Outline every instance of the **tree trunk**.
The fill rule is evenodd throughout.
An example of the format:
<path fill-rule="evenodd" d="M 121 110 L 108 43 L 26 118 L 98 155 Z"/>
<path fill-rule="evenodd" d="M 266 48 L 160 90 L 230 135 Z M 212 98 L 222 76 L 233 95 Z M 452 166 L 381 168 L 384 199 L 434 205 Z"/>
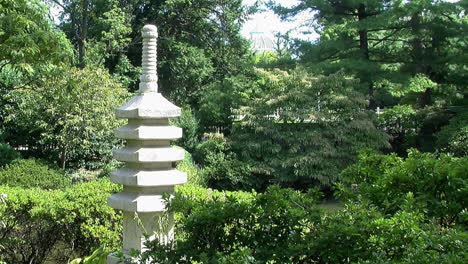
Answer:
<path fill-rule="evenodd" d="M 424 49 L 423 44 L 421 38 L 421 19 L 420 14 L 421 13 L 417 12 L 412 15 L 410 22 L 412 34 L 411 46 L 412 46 L 412 66 L 413 75 L 422 74 L 427 74 L 427 68 L 425 64 L 424 53 Z M 430 89 L 426 89 L 425 91 L 419 94 L 418 99 L 418 103 L 420 108 L 424 108 L 426 106 L 431 104 L 432 100 L 432 92 Z"/>
<path fill-rule="evenodd" d="M 81 7 L 82 13 L 77 15 L 81 16 L 79 24 L 74 23 L 74 26 L 77 27 L 75 31 L 77 34 L 78 56 L 78 66 L 83 69 L 86 65 L 85 59 L 86 57 L 86 45 L 88 29 L 89 18 L 88 14 L 89 10 L 89 0 L 82 0 L 81 4 L 82 6 Z"/>
<path fill-rule="evenodd" d="M 360 30 L 359 33 L 359 46 L 362 56 L 363 59 L 368 62 L 370 61 L 369 51 L 368 32 L 367 30 Z M 374 95 L 374 91 L 373 82 L 370 76 L 364 76 L 366 77 L 362 78 L 368 85 L 369 106 L 367 107 L 370 109 L 375 110 L 377 106 L 375 100 Z M 360 4 L 358 10 L 358 19 L 359 21 L 363 21 L 365 19 L 369 16 L 366 11 L 366 7 L 364 4 Z"/>
<path fill-rule="evenodd" d="M 66 168 L 66 164 L 67 158 L 66 160 L 67 149 L 68 148 L 64 147 L 61 152 L 60 155 L 60 166 L 63 170 L 64 169 Z"/>

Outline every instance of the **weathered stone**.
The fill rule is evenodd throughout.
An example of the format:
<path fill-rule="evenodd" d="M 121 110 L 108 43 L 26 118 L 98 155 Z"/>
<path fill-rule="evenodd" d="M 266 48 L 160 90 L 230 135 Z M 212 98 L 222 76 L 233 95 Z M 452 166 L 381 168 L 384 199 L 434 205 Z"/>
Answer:
<path fill-rule="evenodd" d="M 125 168 L 112 172 L 110 176 L 113 182 L 118 183 L 129 186 L 170 186 L 182 184 L 187 181 L 187 177 L 186 173 L 179 171 L 175 169 L 154 171 L 155 170 L 141 170 L 129 168 Z"/>
<path fill-rule="evenodd" d="M 132 249 L 144 251 L 145 231 L 150 239 L 157 239 L 161 243 L 166 243 L 173 238 L 173 216 L 165 211 L 165 202 L 163 198 L 165 194 L 172 194 L 174 190 L 174 185 L 186 183 L 187 175 L 174 168 L 174 162 L 182 160 L 185 154 L 184 150 L 170 146 L 170 140 L 182 138 L 182 129 L 169 124 L 168 118 L 180 116 L 181 110 L 166 99 L 158 92 L 157 75 L 157 28 L 152 25 L 147 25 L 143 27 L 143 46 L 142 73 L 140 77 L 140 94 L 136 95 L 127 103 L 116 110 L 116 117 L 128 119 L 128 124 L 115 130 L 115 135 L 120 138 L 125 139 L 127 143 L 125 147 L 114 151 L 114 158 L 120 161 L 126 162 L 126 168 L 111 172 L 111 181 L 125 185 L 123 191 L 108 197 L 108 205 L 115 209 L 122 210 L 124 219 L 123 252 L 127 252 Z M 111 253 L 108 257 L 108 264 L 118 263 L 119 259 Z"/>
<path fill-rule="evenodd" d="M 153 92 L 146 92 L 132 98 L 128 103 L 121 107 L 116 110 L 116 116 L 119 118 L 138 119 L 142 119 L 153 118 L 158 119 L 176 117 L 180 116 L 182 110 L 171 103 L 160 94 Z"/>

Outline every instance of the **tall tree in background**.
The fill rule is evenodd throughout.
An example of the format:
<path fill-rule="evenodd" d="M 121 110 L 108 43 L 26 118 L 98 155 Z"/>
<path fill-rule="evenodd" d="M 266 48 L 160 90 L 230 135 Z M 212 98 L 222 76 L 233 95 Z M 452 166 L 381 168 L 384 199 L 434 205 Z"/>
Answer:
<path fill-rule="evenodd" d="M 425 151 L 434 151 L 435 134 L 445 125 L 450 117 L 458 115 L 459 111 L 452 111 L 452 106 L 458 106 L 462 109 L 467 107 L 466 96 L 468 92 L 466 83 L 468 60 L 468 38 L 466 34 L 468 30 L 466 5 L 463 1 L 452 3 L 436 0 L 414 0 L 410 1 L 390 0 L 360 0 L 356 1 L 340 0 L 301 0 L 298 5 L 288 8 L 269 3 L 271 7 L 285 19 L 292 18 L 301 12 L 311 12 L 316 31 L 321 36 L 316 42 L 298 41 L 296 49 L 300 62 L 316 72 L 327 74 L 343 70 L 359 79 L 363 85 L 360 90 L 368 95 L 370 110 L 378 106 L 388 108 L 398 105 L 409 105 L 411 108 L 399 107 L 395 113 L 402 109 L 415 109 L 414 119 L 407 124 L 415 124 L 407 129 L 412 131 L 413 142 L 402 149 L 413 146 Z M 395 144 L 409 141 L 395 134 Z M 395 127 L 385 127 L 386 131 L 392 131 Z M 397 117 L 386 116 L 393 120 L 399 122 Z M 402 148 L 394 145 L 394 150 Z M 384 120 L 385 125 L 390 124 Z"/>
<path fill-rule="evenodd" d="M 122 104 L 126 91 L 99 65 L 91 67 L 79 68 L 72 67 L 73 61 L 73 47 L 62 31 L 58 30 L 48 16 L 48 7 L 35 0 L 0 0 L 0 46 L 2 50 L 0 57 L 0 131 L 5 142 L 14 147 L 22 147 L 26 149 L 23 153 L 25 157 L 43 158 L 64 168 L 68 167 L 67 162 L 72 161 L 74 166 L 90 166 L 92 162 L 99 163 L 109 158 L 116 141 L 112 134 L 117 123 L 112 113 L 116 105 Z M 106 15 L 110 19 L 117 19 L 110 15 Z M 104 50 L 98 51 L 105 56 Z M 112 41 L 108 46 L 112 47 Z"/>
<path fill-rule="evenodd" d="M 444 89 L 461 90 L 467 86 L 455 80 L 462 76 L 448 78 L 451 74 L 461 75 L 460 67 L 467 64 L 461 60 L 466 57 L 466 22 L 466 12 L 462 3 L 448 3 L 441 1 L 424 0 L 402 1 L 378 0 L 339 1 L 331 0 L 314 0 L 310 1 L 302 1 L 296 6 L 289 8 L 271 4 L 272 8 L 284 18 L 291 18 L 301 12 L 310 11 L 320 37 L 317 43 L 303 42 L 298 46 L 301 62 L 315 66 L 318 72 L 331 73 L 341 69 L 358 77 L 366 87 L 369 98 L 369 107 L 394 105 L 401 99 L 391 97 L 413 96 L 416 92 L 419 99 L 412 101 L 420 107 L 433 104 L 431 97 L 431 91 Z M 451 69 L 456 69 L 456 73 L 450 73 Z M 439 84 L 446 87 L 435 87 Z M 445 86 L 450 82 L 450 87 Z"/>
<path fill-rule="evenodd" d="M 327 74 L 343 69 L 348 73 L 353 74 L 360 79 L 363 90 L 369 97 L 369 108 L 373 109 L 377 106 L 374 98 L 375 82 L 382 72 L 373 55 L 373 41 L 380 41 L 387 36 L 382 35 L 377 36 L 379 31 L 385 30 L 391 26 L 384 14 L 388 8 L 389 1 L 375 0 L 360 0 L 356 1 L 344 0 L 314 0 L 310 1 L 301 1 L 298 5 L 288 8 L 270 3 L 271 7 L 284 19 L 295 16 L 299 13 L 307 11 L 313 14 L 313 19 L 317 25 L 317 30 L 320 34 L 320 38 L 317 44 L 302 42 L 299 49 L 302 61 L 306 63 L 319 63 L 320 71 Z"/>
<path fill-rule="evenodd" d="M 5 125 L 6 109 L 14 109 L 16 106 L 10 97 L 10 93 L 19 87 L 23 87 L 37 81 L 42 78 L 44 73 L 50 65 L 66 64 L 70 62 L 73 51 L 70 43 L 62 32 L 56 30 L 52 22 L 47 16 L 47 7 L 36 0 L 0 0 L 0 111 L 0 134 L 3 133 L 6 141 L 11 137 L 19 137 L 22 131 L 15 131 Z"/>
<path fill-rule="evenodd" d="M 198 104 L 203 86 L 215 80 L 220 80 L 236 74 L 241 71 L 248 51 L 248 44 L 240 35 L 240 29 L 247 16 L 252 10 L 243 6 L 241 0 L 204 0 L 196 1 L 182 0 L 158 1 L 138 0 L 134 6 L 132 14 L 133 39 L 139 39 L 139 29 L 146 23 L 152 23 L 158 26 L 160 34 L 158 51 L 160 64 L 160 89 L 180 104 L 188 104 L 194 107 Z M 139 64 L 140 56 L 138 52 L 140 43 L 135 41 L 139 45 L 129 53 L 129 57 L 134 64 Z"/>
<path fill-rule="evenodd" d="M 112 70 L 119 55 L 126 51 L 130 41 L 129 35 L 131 31 L 130 24 L 130 14 L 121 1 L 115 0 L 48 0 L 49 3 L 60 10 L 60 28 L 64 31 L 75 46 L 78 52 L 77 63 L 79 67 L 85 67 L 88 63 L 97 64 L 103 64 L 105 61 L 107 67 Z"/>
<path fill-rule="evenodd" d="M 97 57 L 105 55 L 106 66 L 113 74 L 126 74 L 135 80 L 138 76 L 134 69 L 141 64 L 141 29 L 144 24 L 149 23 L 157 25 L 159 29 L 158 53 L 160 90 L 179 104 L 195 106 L 198 104 L 202 88 L 214 80 L 220 80 L 236 74 L 242 70 L 248 50 L 248 44 L 239 34 L 242 23 L 254 9 L 243 6 L 241 0 L 202 0 L 198 1 L 180 0 L 138 0 L 134 1 L 120 0 L 105 1 L 101 0 L 49 0 L 61 8 L 61 28 L 65 31 L 77 48 L 79 65 L 83 65 Z M 128 81 L 131 90 L 135 90 L 137 80 Z"/>

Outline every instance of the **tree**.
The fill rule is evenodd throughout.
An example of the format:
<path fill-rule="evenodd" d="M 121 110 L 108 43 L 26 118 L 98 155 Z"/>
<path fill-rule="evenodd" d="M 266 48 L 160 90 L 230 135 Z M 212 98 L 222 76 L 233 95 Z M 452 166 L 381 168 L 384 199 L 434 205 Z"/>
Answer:
<path fill-rule="evenodd" d="M 2 71 L 9 67 L 23 73 L 33 73 L 35 70 L 35 66 L 51 63 L 58 63 L 68 59 L 72 51 L 68 41 L 62 33 L 56 30 L 47 15 L 47 7 L 43 5 L 37 0 L 0 0 L 0 48 L 2 51 L 0 54 L 0 70 Z"/>
<path fill-rule="evenodd" d="M 127 36 L 131 33 L 129 12 L 124 7 L 120 1 L 116 0 L 107 1 L 101 0 L 48 0 L 53 6 L 58 7 L 61 11 L 61 20 L 60 27 L 64 31 L 75 46 L 78 51 L 77 65 L 84 68 L 88 63 L 99 64 L 106 62 L 107 66 L 112 69 L 115 65 L 120 55 L 125 51 L 131 39 Z"/>
<path fill-rule="evenodd" d="M 300 1 L 298 5 L 290 8 L 270 4 L 274 10 L 284 18 L 290 18 L 301 12 L 310 11 L 316 24 L 315 30 L 320 34 L 320 38 L 316 43 L 302 42 L 297 46 L 302 62 L 317 65 L 316 72 L 331 73 L 343 68 L 347 73 L 354 74 L 367 88 L 370 109 L 395 104 L 395 99 L 389 99 L 388 95 L 405 98 L 418 107 L 425 107 L 436 102 L 431 94 L 437 93 L 447 104 L 447 99 L 454 99 L 450 94 L 462 92 L 466 85 L 458 82 L 464 74 L 459 69 L 466 66 L 466 36 L 465 9 L 461 3 L 447 3 L 442 1 L 424 0 L 415 0 L 406 2 L 390 0 L 363 0 L 355 1 L 314 0 L 310 1 Z"/>
<path fill-rule="evenodd" d="M 66 168 L 68 162 L 73 160 L 75 166 L 82 165 L 93 166 L 92 162 L 102 162 L 110 158 L 111 151 L 116 144 L 116 140 L 113 136 L 113 129 L 119 125 L 113 112 L 115 108 L 122 105 L 128 93 L 119 84 L 114 81 L 106 71 L 95 67 L 87 67 L 83 69 L 73 68 L 55 68 L 50 69 L 49 75 L 36 85 L 18 89 L 10 94 L 12 100 L 17 106 L 8 113 L 6 120 L 6 126 L 11 134 L 21 132 L 19 137 L 10 139 L 14 146 L 23 145 L 28 146 L 30 154 L 45 158 L 51 161 L 59 163 L 61 168 Z"/>
<path fill-rule="evenodd" d="M 61 26 L 78 49 L 78 62 L 82 66 L 104 55 L 106 68 L 130 85 L 130 90 L 136 90 L 137 76 L 132 68 L 141 65 L 141 28 L 148 23 L 157 25 L 161 36 L 158 41 L 158 60 L 160 91 L 180 105 L 188 105 L 196 109 L 202 87 L 212 82 L 236 74 L 241 70 L 248 51 L 247 41 L 239 35 L 241 25 L 253 9 L 243 6 L 241 0 L 205 0 L 199 1 L 177 0 L 160 0 L 156 1 L 142 0 L 133 1 L 119 0 L 106 1 L 102 0 L 48 0 L 62 8 L 62 16 Z M 122 64 L 129 66 L 127 71 L 122 71 Z"/>
<path fill-rule="evenodd" d="M 220 80 L 241 72 L 246 61 L 248 53 L 248 44 L 240 35 L 241 26 L 248 16 L 254 9 L 243 6 L 241 0 L 202 0 L 198 1 L 180 0 L 171 1 L 163 0 L 158 1 L 140 0 L 134 2 L 132 10 L 132 37 L 134 45 L 129 49 L 128 56 L 134 65 L 139 65 L 141 59 L 140 52 L 140 29 L 146 23 L 151 23 L 158 26 L 160 37 L 158 41 L 159 79 L 161 92 L 169 96 L 179 105 L 187 104 L 196 109 L 204 86 L 216 80 Z"/>
<path fill-rule="evenodd" d="M 7 99 L 8 94 L 14 89 L 23 85 L 35 82 L 43 73 L 44 68 L 51 64 L 62 64 L 70 61 L 72 52 L 72 48 L 69 42 L 61 32 L 56 30 L 47 15 L 47 8 L 38 1 L 34 0 L 0 0 L 0 108 L 0 130 L 5 130 L 4 126 L 5 110 L 6 106 L 12 104 Z"/>
<path fill-rule="evenodd" d="M 378 65 L 373 59 L 371 40 L 380 31 L 385 29 L 389 26 L 384 15 L 390 1 L 368 0 L 349 1 L 349 0 L 315 0 L 311 1 L 299 1 L 299 4 L 290 8 L 286 8 L 279 5 L 269 4 L 284 19 L 305 11 L 311 12 L 316 23 L 318 23 L 317 30 L 320 34 L 320 39 L 316 45 L 304 42 L 300 44 L 300 53 L 303 60 L 314 63 L 320 62 L 321 71 L 325 73 L 330 73 L 342 69 L 360 79 L 363 90 L 369 97 L 369 108 L 374 110 L 377 105 L 374 98 L 375 80 L 382 73 Z"/>
<path fill-rule="evenodd" d="M 263 92 L 258 98 L 254 98 L 244 103 L 239 112 L 246 116 L 234 125 L 233 140 L 242 159 L 249 163 L 256 177 L 262 178 L 264 182 L 273 181 L 300 188 L 305 188 L 313 184 L 330 185 L 338 179 L 340 170 L 355 160 L 357 151 L 366 148 L 378 149 L 388 146 L 386 134 L 376 129 L 371 113 L 365 109 L 367 103 L 364 96 L 352 88 L 357 83 L 342 73 L 326 76 L 313 77 L 303 70 L 295 70 L 290 73 L 278 70 L 269 72 L 261 71 L 263 86 Z"/>

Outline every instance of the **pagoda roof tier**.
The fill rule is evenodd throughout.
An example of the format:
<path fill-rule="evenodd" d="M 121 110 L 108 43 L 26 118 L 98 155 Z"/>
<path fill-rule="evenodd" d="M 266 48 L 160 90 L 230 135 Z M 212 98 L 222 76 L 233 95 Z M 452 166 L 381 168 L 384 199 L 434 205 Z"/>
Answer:
<path fill-rule="evenodd" d="M 113 182 L 118 183 L 129 186 L 137 186 L 141 187 L 152 186 L 170 186 L 183 184 L 187 182 L 187 174 L 175 169 L 155 171 L 143 170 L 127 168 L 122 169 L 118 170 L 111 173 L 110 177 Z"/>
<path fill-rule="evenodd" d="M 165 210 L 165 203 L 162 194 L 143 194 L 132 192 L 121 192 L 111 195 L 108 199 L 108 205 L 113 208 L 116 209 L 131 212 L 140 212 L 138 213 L 147 212 L 161 212 Z"/>
<path fill-rule="evenodd" d="M 118 118 L 139 119 L 158 119 L 176 117 L 180 116 L 181 112 L 181 109 L 173 104 L 162 96 L 160 93 L 152 92 L 144 93 L 135 96 L 127 103 L 116 110 L 116 115 Z"/>
<path fill-rule="evenodd" d="M 185 152 L 183 149 L 172 147 L 137 147 L 127 146 L 121 149 L 114 150 L 113 155 L 116 160 L 128 162 L 140 162 L 144 163 L 153 162 L 170 162 L 179 161 L 184 159 Z"/>
<path fill-rule="evenodd" d="M 115 130 L 116 137 L 124 139 L 147 140 L 170 140 L 177 139 L 182 137 L 182 129 L 174 126 L 152 126 L 136 124 L 129 124 L 119 128 Z"/>

